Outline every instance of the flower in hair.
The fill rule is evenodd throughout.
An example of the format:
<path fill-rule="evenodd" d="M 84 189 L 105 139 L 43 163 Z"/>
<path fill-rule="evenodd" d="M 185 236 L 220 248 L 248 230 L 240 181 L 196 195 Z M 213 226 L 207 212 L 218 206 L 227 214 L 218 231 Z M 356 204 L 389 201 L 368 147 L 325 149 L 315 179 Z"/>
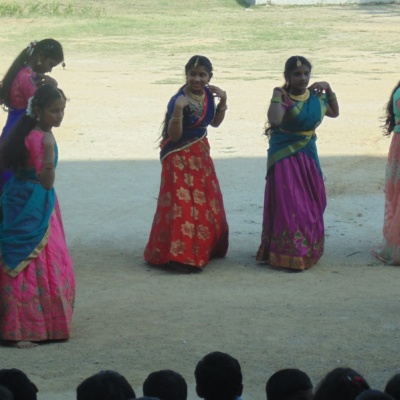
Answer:
<path fill-rule="evenodd" d="M 366 383 L 364 379 L 359 375 L 357 375 L 352 373 L 348 375 L 347 374 L 347 378 L 350 382 L 350 383 L 359 388 L 366 387 Z"/>
<path fill-rule="evenodd" d="M 26 50 L 27 52 L 28 57 L 31 57 L 33 54 L 35 48 L 38 42 L 36 41 L 38 40 L 35 40 L 33 41 L 28 45 Z"/>
<path fill-rule="evenodd" d="M 33 104 L 34 96 L 30 97 L 28 101 L 28 105 L 26 111 L 26 115 L 33 119 L 36 119 L 36 116 L 33 109 Z"/>

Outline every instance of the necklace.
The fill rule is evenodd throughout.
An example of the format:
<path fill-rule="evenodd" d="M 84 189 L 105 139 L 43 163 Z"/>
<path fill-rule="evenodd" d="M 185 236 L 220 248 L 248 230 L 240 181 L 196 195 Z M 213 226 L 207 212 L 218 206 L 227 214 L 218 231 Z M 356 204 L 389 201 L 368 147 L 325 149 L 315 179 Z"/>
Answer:
<path fill-rule="evenodd" d="M 190 109 L 192 114 L 198 118 L 202 115 L 204 106 L 204 103 L 202 102 L 195 102 L 190 100 L 192 99 L 188 98 L 189 104 L 189 109 Z"/>
<path fill-rule="evenodd" d="M 197 95 L 193 93 L 190 90 L 189 92 L 190 96 L 196 101 L 199 102 L 199 103 L 204 101 L 204 91 L 201 95 Z"/>
<path fill-rule="evenodd" d="M 306 90 L 303 94 L 299 95 L 294 95 L 290 93 L 289 94 L 290 98 L 297 101 L 306 101 L 310 96 L 310 92 L 307 88 Z"/>

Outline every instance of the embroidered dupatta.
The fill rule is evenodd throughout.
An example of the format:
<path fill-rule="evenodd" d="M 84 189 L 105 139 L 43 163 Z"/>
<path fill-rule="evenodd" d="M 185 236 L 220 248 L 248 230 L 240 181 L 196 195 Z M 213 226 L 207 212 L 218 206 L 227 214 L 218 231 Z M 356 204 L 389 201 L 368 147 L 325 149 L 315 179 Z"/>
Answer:
<path fill-rule="evenodd" d="M 208 88 L 204 88 L 204 105 L 202 114 L 200 117 L 192 113 L 189 106 L 185 107 L 183 111 L 183 130 L 181 138 L 177 141 L 173 141 L 168 138 L 161 144 L 160 159 L 162 160 L 169 154 L 180 150 L 199 140 L 207 135 L 207 126 L 211 123 L 215 116 L 215 105 L 214 98 L 211 92 Z M 184 86 L 177 94 L 172 97 L 168 105 L 167 110 L 168 120 L 172 116 L 176 101 L 179 96 L 184 95 Z"/>
<path fill-rule="evenodd" d="M 55 201 L 56 197 L 54 188 L 47 190 L 42 187 L 38 180 L 35 168 L 31 167 L 23 170 L 16 171 L 15 175 L 7 182 L 0 198 L 0 206 L 2 210 L 2 214 L 0 224 L 0 253 L 3 265 L 2 265 L 4 272 L 14 277 L 18 275 L 32 260 L 36 258 L 47 244 L 49 236 L 49 224 L 51 215 L 54 209 Z M 58 152 L 57 145 L 54 146 L 55 160 L 55 167 L 58 160 Z"/>
<path fill-rule="evenodd" d="M 297 101 L 293 107 L 288 112 L 280 126 L 273 129 L 269 142 L 267 168 L 267 172 L 276 163 L 301 151 L 305 153 L 316 162 L 319 169 L 321 171 L 316 146 L 316 137 L 315 130 L 323 120 L 327 109 L 327 95 L 317 95 L 311 91 L 309 98 L 305 101 Z"/>

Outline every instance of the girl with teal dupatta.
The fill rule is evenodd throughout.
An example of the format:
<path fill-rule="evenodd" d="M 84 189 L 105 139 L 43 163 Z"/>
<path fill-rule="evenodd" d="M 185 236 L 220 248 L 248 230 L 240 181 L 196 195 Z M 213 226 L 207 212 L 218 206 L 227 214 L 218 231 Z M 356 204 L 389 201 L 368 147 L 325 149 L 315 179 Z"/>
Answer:
<path fill-rule="evenodd" d="M 324 246 L 324 228 L 323 215 L 326 205 L 326 194 L 316 146 L 316 130 L 325 115 L 334 118 L 339 115 L 339 108 L 335 94 L 327 82 L 317 82 L 308 87 L 312 67 L 308 60 L 300 56 L 293 56 L 287 60 L 284 73 L 286 85 L 274 89 L 268 113 L 269 126 L 266 131 L 269 140 L 262 237 L 257 256 L 258 261 L 267 262 L 270 266 L 295 271 L 301 271 L 309 268 L 316 263 L 323 254 Z"/>
<path fill-rule="evenodd" d="M 58 156 L 58 152 L 52 128 L 60 126 L 64 115 L 65 99 L 63 92 L 52 85 L 47 84 L 40 87 L 29 101 L 26 115 L 19 120 L 0 148 L 1 157 L 5 167 L 13 172 L 12 178 L 6 182 L 0 200 L 1 213 L 0 220 L 0 339 L 9 345 L 21 348 L 28 348 L 36 346 L 36 342 L 52 340 L 68 339 L 75 295 L 75 280 L 71 261 L 66 244 L 61 215 L 55 191 L 53 187 Z"/>

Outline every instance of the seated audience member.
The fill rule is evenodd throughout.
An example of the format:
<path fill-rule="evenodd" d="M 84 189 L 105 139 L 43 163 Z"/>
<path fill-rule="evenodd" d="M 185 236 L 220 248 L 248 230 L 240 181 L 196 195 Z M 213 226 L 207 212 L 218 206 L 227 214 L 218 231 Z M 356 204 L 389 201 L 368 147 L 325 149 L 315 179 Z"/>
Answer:
<path fill-rule="evenodd" d="M 138 397 L 135 399 L 133 400 L 160 400 L 160 399 L 155 397 L 141 396 L 143 397 Z"/>
<path fill-rule="evenodd" d="M 366 390 L 356 397 L 356 400 L 393 400 L 393 397 L 390 396 L 378 390 L 374 390 L 370 389 L 371 390 Z"/>
<path fill-rule="evenodd" d="M 14 400 L 37 400 L 37 394 L 38 390 L 35 384 L 31 382 L 25 373 L 18 369 L 12 368 L 14 369 L 4 369 L 0 370 L 0 384 L 8 389 L 12 394 Z"/>
<path fill-rule="evenodd" d="M 283 369 L 274 373 L 268 380 L 266 386 L 266 396 L 267 400 L 311 400 L 313 395 L 313 385 L 308 375 L 302 371 L 297 369 Z"/>
<path fill-rule="evenodd" d="M 396 374 L 391 378 L 389 379 L 384 390 L 385 393 L 391 396 L 396 400 L 400 400 L 400 374 Z"/>
<path fill-rule="evenodd" d="M 219 352 L 213 352 L 206 355 L 203 359 L 199 361 L 195 369 L 196 391 L 198 396 L 206 400 L 235 400 L 241 396 L 243 389 L 241 368 L 238 360 L 225 353 Z"/>
<path fill-rule="evenodd" d="M 177 372 L 170 370 L 161 370 L 152 373 L 145 379 L 143 386 L 143 395 L 147 397 L 154 397 L 163 400 L 187 400 L 187 385 L 185 379 Z"/>
<path fill-rule="evenodd" d="M 349 368 L 336 368 L 329 372 L 321 381 L 318 385 L 314 395 L 313 400 L 355 400 L 358 395 L 364 391 L 370 389 L 369 385 L 359 373 Z"/>
<path fill-rule="evenodd" d="M 13 400 L 13 395 L 11 391 L 6 387 L 2 385 L 0 385 L 0 400 Z"/>
<path fill-rule="evenodd" d="M 108 371 L 102 371 L 86 379 L 77 386 L 77 400 L 130 400 L 136 398 L 135 392 L 124 376 L 114 371 L 106 370 Z"/>

